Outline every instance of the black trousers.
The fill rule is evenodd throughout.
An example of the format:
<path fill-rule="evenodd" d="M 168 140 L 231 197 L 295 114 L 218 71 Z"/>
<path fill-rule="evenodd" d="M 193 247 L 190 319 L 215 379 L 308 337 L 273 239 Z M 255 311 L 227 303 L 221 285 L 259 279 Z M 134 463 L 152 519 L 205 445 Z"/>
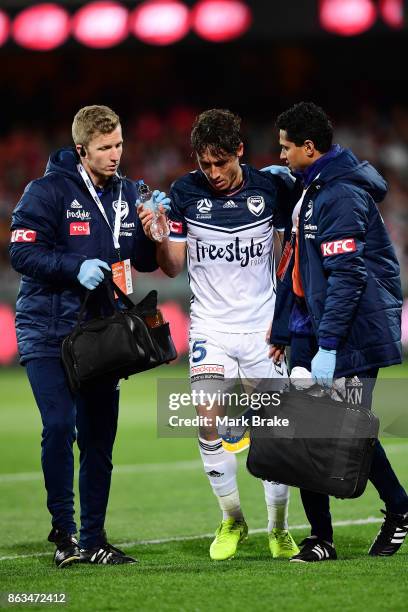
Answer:
<path fill-rule="evenodd" d="M 408 513 L 408 495 L 400 483 L 392 467 L 380 442 L 376 441 L 369 478 L 385 505 L 386 510 L 396 513 Z M 301 489 L 300 492 L 303 505 L 307 518 L 311 526 L 311 534 L 329 542 L 333 542 L 333 530 L 330 509 L 330 496 Z M 295 335 L 292 339 L 291 348 L 291 368 L 300 365 L 310 370 L 310 361 L 318 349 L 315 338 Z M 359 380 L 363 383 L 361 405 L 371 409 L 373 392 L 378 374 L 378 368 L 358 374 Z"/>
<path fill-rule="evenodd" d="M 80 452 L 79 486 L 81 514 L 80 547 L 89 548 L 99 544 L 104 524 L 110 489 L 112 466 L 112 451 L 117 429 L 119 398 L 118 381 L 110 379 L 103 380 L 90 384 L 76 396 L 72 396 L 67 384 L 61 360 L 56 358 L 33 359 L 26 363 L 27 374 L 42 418 L 42 451 L 41 458 L 47 496 L 47 506 L 52 518 L 52 526 L 72 534 L 77 531 L 74 515 L 74 466 L 73 445 L 76 439 Z"/>

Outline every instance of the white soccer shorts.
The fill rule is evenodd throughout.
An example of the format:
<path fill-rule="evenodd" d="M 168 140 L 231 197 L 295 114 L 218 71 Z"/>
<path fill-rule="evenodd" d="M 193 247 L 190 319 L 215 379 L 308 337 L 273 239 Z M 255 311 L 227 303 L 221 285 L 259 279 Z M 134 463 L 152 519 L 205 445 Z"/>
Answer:
<path fill-rule="evenodd" d="M 236 333 L 230 333 L 214 331 L 210 332 L 200 332 L 192 330 L 190 334 L 189 359 L 191 384 L 194 389 L 201 382 L 211 380 L 217 381 L 237 379 L 243 380 L 278 379 L 284 380 L 289 378 L 286 362 L 276 364 L 268 357 L 269 347 L 265 339 L 266 332 Z"/>

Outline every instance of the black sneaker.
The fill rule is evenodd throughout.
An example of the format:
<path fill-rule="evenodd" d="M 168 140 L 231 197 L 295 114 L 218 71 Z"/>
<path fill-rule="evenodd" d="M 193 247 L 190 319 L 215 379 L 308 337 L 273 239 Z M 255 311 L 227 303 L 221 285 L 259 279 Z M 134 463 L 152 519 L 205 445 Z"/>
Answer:
<path fill-rule="evenodd" d="M 290 562 L 305 562 L 303 563 L 334 560 L 338 558 L 335 549 L 332 545 L 321 539 L 313 536 L 311 536 L 304 539 L 300 544 L 302 547 L 298 554 L 291 557 Z"/>
<path fill-rule="evenodd" d="M 103 533 L 103 539 L 100 545 L 89 549 L 80 549 L 80 563 L 103 564 L 130 564 L 137 563 L 137 560 L 127 555 L 122 551 L 107 542 L 105 530 Z"/>
<path fill-rule="evenodd" d="M 80 561 L 80 552 L 77 539 L 72 534 L 53 528 L 48 537 L 48 541 L 55 543 L 57 547 L 54 556 L 54 561 L 58 569 L 59 568 L 63 568 Z"/>
<path fill-rule="evenodd" d="M 368 553 L 371 556 L 390 556 L 396 553 L 402 545 L 408 532 L 408 513 L 404 514 L 398 514 L 380 510 L 385 516 L 385 518 L 379 532 L 371 546 Z"/>

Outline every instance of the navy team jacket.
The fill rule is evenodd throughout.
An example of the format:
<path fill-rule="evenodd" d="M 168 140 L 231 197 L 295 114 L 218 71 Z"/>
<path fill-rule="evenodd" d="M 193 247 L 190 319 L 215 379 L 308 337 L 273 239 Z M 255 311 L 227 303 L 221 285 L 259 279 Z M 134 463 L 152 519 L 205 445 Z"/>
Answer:
<path fill-rule="evenodd" d="M 337 349 L 336 376 L 340 376 L 363 372 L 371 368 L 388 366 L 402 361 L 401 326 L 402 295 L 399 266 L 390 238 L 376 204 L 384 199 L 387 189 L 384 179 L 368 162 L 359 162 L 350 150 L 345 150 L 325 166 L 318 178 L 312 182 L 303 201 L 299 217 L 299 242 L 300 272 L 304 288 L 306 305 L 309 312 L 314 332 L 320 346 L 329 349 Z M 274 319 L 270 342 L 277 344 L 290 344 L 289 321 L 295 297 L 292 291 L 292 264 L 278 285 Z"/>
<path fill-rule="evenodd" d="M 50 157 L 44 176 L 31 182 L 26 188 L 12 215 L 10 254 L 13 268 L 23 275 L 16 306 L 16 325 L 18 345 L 22 364 L 31 358 L 59 356 L 62 339 L 71 332 L 77 320 L 81 302 L 85 291 L 76 278 L 83 260 L 97 258 L 111 264 L 118 260 L 118 255 L 114 247 L 112 233 L 97 206 L 93 200 L 76 168 L 79 160 L 74 148 L 60 149 Z M 109 182 L 100 197 L 112 226 L 119 193 L 120 181 L 122 181 L 121 229 L 119 238 L 121 259 L 130 259 L 133 266 L 139 271 L 146 272 L 156 270 L 155 245 L 145 237 L 137 213 L 135 204 L 138 194 L 138 184 L 125 178 L 114 177 Z M 96 302 L 103 297 L 100 288 L 93 292 L 90 306 L 87 316 L 98 310 Z"/>

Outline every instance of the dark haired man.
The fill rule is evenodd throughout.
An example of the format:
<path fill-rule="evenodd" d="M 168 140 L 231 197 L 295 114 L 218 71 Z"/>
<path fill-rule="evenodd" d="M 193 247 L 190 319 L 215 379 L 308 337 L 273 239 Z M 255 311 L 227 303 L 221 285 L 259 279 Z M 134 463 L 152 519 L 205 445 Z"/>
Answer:
<path fill-rule="evenodd" d="M 52 529 L 47 539 L 56 545 L 54 560 L 59 569 L 76 562 L 109 565 L 127 564 L 136 562 L 107 541 L 104 525 L 111 481 L 113 446 L 116 434 L 119 405 L 119 380 L 109 377 L 89 383 L 74 395 L 70 392 L 61 359 L 61 340 L 75 328 L 86 289 L 92 291 L 85 314 L 91 316 L 99 312 L 105 293 L 98 288 L 104 278 L 104 271 L 119 262 L 131 264 L 138 270 L 147 272 L 157 269 L 154 249 L 142 230 L 135 208 L 139 183 L 122 177 L 118 170 L 124 144 L 119 116 L 107 106 L 93 105 L 79 109 L 73 121 L 72 134 L 75 146 L 62 149 L 51 155 L 44 176 L 31 182 L 26 188 L 13 213 L 10 255 L 13 268 L 23 275 L 16 307 L 16 327 L 21 362 L 25 367 L 42 419 L 42 465 L 47 496 L 47 506 L 52 518 Z M 81 527 L 79 544 L 75 536 L 77 529 L 74 518 L 74 467 L 73 444 L 76 439 L 80 452 L 79 487 L 81 511 Z M 165 205 L 164 195 L 155 195 Z"/>
<path fill-rule="evenodd" d="M 300 175 L 305 190 L 293 213 L 292 243 L 295 247 L 291 263 L 279 277 L 277 299 L 271 335 L 273 359 L 279 358 L 285 344 L 291 344 L 291 366 L 310 370 L 313 380 L 329 388 L 335 378 L 345 377 L 345 384 L 362 386 L 362 404 L 370 408 L 374 385 L 380 368 L 401 362 L 401 311 L 402 299 L 398 264 L 391 242 L 376 204 L 384 199 L 387 189 L 385 181 L 368 162 L 359 162 L 351 151 L 332 144 L 333 128 L 325 112 L 315 104 L 301 102 L 279 116 L 276 124 L 280 131 L 281 158 L 291 170 Z M 401 547 L 408 530 L 408 500 L 378 440 L 369 477 L 386 506 L 384 523 L 368 554 L 386 556 L 394 554 Z M 302 542 L 303 548 L 291 561 L 310 562 L 336 559 L 328 496 L 301 490 L 302 501 L 312 528 L 311 535 Z"/>
<path fill-rule="evenodd" d="M 200 168 L 175 181 L 171 190 L 170 239 L 157 244 L 157 260 L 164 273 L 175 277 L 183 268 L 187 249 L 190 285 L 192 290 L 190 342 L 190 373 L 192 387 L 198 389 L 212 378 L 221 385 L 235 379 L 247 380 L 277 378 L 280 382 L 287 376 L 285 363 L 275 364 L 269 360 L 265 336 L 271 320 L 270 306 L 274 301 L 274 271 L 273 228 L 280 229 L 284 224 L 278 202 L 282 205 L 288 198 L 285 185 L 276 177 L 241 164 L 244 148 L 240 132 L 240 118 L 227 110 L 213 109 L 200 114 L 193 125 L 191 142 Z M 237 467 L 236 457 L 225 449 L 215 425 L 199 428 L 199 447 L 204 467 L 223 514 L 222 520 L 210 549 L 210 557 L 215 560 L 224 560 L 234 556 L 238 545 L 247 535 L 247 528 L 241 508 L 236 477 Z M 288 558 L 298 550 L 287 528 L 288 486 L 265 481 L 264 488 L 268 514 L 269 545 L 273 557 Z M 141 208 L 140 214 L 145 230 L 148 234 L 152 215 Z M 200 405 L 198 415 L 213 417 L 216 413 Z"/>

